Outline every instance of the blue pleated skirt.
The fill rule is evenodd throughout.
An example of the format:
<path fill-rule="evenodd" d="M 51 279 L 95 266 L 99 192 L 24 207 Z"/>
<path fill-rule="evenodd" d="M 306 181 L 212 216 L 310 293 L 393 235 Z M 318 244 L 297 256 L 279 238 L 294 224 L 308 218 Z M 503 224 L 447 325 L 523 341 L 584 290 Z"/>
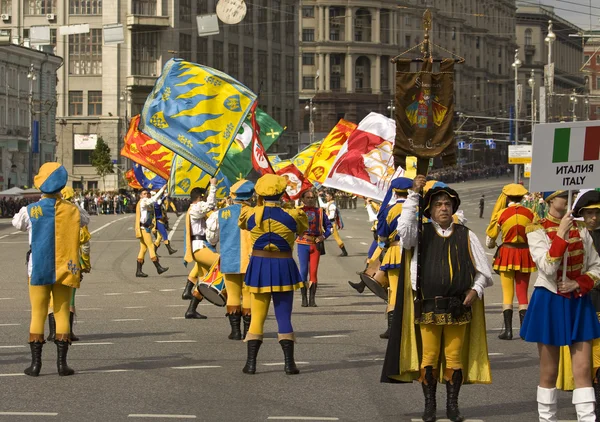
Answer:
<path fill-rule="evenodd" d="M 566 346 L 576 343 L 600 338 L 600 323 L 589 295 L 578 298 L 568 298 L 553 293 L 542 287 L 536 287 L 532 295 L 521 331 L 521 336 L 527 341 L 556 346 Z"/>
<path fill-rule="evenodd" d="M 301 288 L 303 284 L 296 262 L 293 258 L 271 258 L 251 256 L 245 276 L 245 286 L 252 292 L 256 293 L 283 292 L 296 290 Z"/>

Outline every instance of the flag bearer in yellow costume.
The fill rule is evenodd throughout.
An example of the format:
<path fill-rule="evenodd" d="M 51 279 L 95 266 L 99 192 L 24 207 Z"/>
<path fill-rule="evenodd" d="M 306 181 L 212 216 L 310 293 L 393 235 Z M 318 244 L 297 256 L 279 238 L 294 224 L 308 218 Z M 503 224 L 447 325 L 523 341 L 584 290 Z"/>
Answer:
<path fill-rule="evenodd" d="M 528 208 L 520 204 L 527 191 L 521 184 L 507 184 L 503 189 L 494 207 L 489 225 L 486 231 L 486 246 L 491 249 L 496 248 L 496 239 L 502 232 L 502 243 L 498 248 L 493 264 L 494 271 L 500 275 L 503 294 L 503 306 L 504 328 L 498 338 L 504 340 L 512 340 L 513 335 L 512 330 L 513 303 L 515 288 L 519 306 L 519 319 L 522 327 L 528 305 L 528 287 L 531 273 L 536 271 L 536 266 L 530 254 L 527 240 L 526 227 L 534 222 L 536 218 L 533 212 Z"/>
<path fill-rule="evenodd" d="M 193 287 L 198 283 L 199 279 L 204 277 L 220 256 L 213 250 L 206 237 L 207 225 L 207 220 L 209 213 L 215 209 L 217 204 L 216 199 L 216 190 L 217 179 L 213 177 L 210 181 L 210 187 L 208 195 L 204 201 L 206 190 L 198 187 L 193 188 L 190 194 L 191 203 L 185 217 L 186 221 L 185 227 L 184 244 L 184 260 L 187 264 L 194 263 L 194 266 L 190 272 L 181 298 L 185 300 L 190 300 L 189 306 L 185 314 L 185 319 L 206 319 L 207 317 L 197 312 L 197 308 L 204 297 Z"/>
<path fill-rule="evenodd" d="M 142 272 L 146 252 L 148 252 L 152 261 L 154 264 L 159 275 L 167 271 L 168 267 L 164 268 L 160 265 L 152 239 L 152 232 L 154 213 L 154 205 L 161 197 L 166 188 L 166 184 L 158 192 L 151 196 L 149 190 L 145 189 L 141 191 L 141 196 L 136 207 L 135 230 L 136 236 L 140 241 L 140 250 L 137 259 L 137 266 L 136 277 L 147 277 L 147 274 Z"/>
<path fill-rule="evenodd" d="M 393 321 L 381 379 L 382 383 L 409 382 L 418 379 L 421 383 L 425 401 L 422 421 L 431 422 L 436 420 L 436 393 L 438 381 L 445 381 L 447 393 L 446 416 L 453 422 L 465 421 L 457 405 L 462 383 L 492 383 L 488 357 L 483 300 L 484 288 L 492 285 L 491 270 L 483 248 L 476 235 L 466 227 L 453 222 L 453 216 L 461 203 L 458 194 L 446 185 L 438 182 L 423 198 L 423 215 L 432 221 L 422 224 L 422 234 L 419 235 L 417 213 L 420 190 L 425 186 L 425 176 L 417 175 L 413 183 L 413 191 L 409 191 L 398 224 L 398 234 L 404 249 L 400 273 L 404 275 L 404 287 L 398 289 Z M 418 260 L 421 264 L 419 278 L 417 272 Z M 409 260 L 411 269 L 406 265 Z M 419 248 L 422 255 L 419 260 Z"/>
<path fill-rule="evenodd" d="M 37 202 L 22 208 L 14 217 L 12 222 L 14 227 L 21 231 L 29 231 L 30 251 L 28 259 L 29 293 L 31 305 L 31 320 L 29 341 L 32 358 L 32 364 L 23 372 L 30 376 L 38 376 L 42 366 L 42 349 L 44 342 L 44 328 L 51 295 L 54 300 L 54 311 L 56 323 L 56 334 L 54 342 L 57 346 L 57 369 L 60 376 L 72 375 L 75 371 L 67 365 L 67 354 L 70 343 L 69 310 L 73 288 L 80 288 L 80 269 L 79 259 L 80 237 L 80 228 L 89 224 L 89 216 L 80 214 L 77 206 L 61 198 L 60 191 L 66 185 L 68 177 L 67 170 L 57 162 L 43 164 L 34 179 L 34 184 L 42 193 L 42 198 Z"/>
<path fill-rule="evenodd" d="M 326 198 L 327 202 L 325 206 L 326 213 L 328 218 L 331 222 L 333 231 L 332 230 L 333 236 L 338 246 L 341 250 L 340 256 L 344 257 L 348 256 L 348 254 L 343 241 L 339 234 L 339 230 L 344 227 L 341 223 L 341 219 L 339 215 L 339 211 L 335 201 L 335 197 L 333 191 L 326 192 Z"/>
<path fill-rule="evenodd" d="M 292 254 L 296 236 L 304 233 L 308 227 L 308 218 L 301 209 L 285 209 L 281 207 L 281 198 L 287 186 L 287 179 L 273 174 L 268 174 L 261 177 L 256 183 L 255 190 L 258 196 L 257 207 L 244 207 L 239 218 L 240 229 L 251 231 L 252 251 L 244 282 L 252 295 L 251 301 L 252 317 L 250 328 L 245 340 L 247 344 L 247 360 L 242 372 L 253 375 L 256 371 L 256 358 L 263 339 L 263 330 L 271 298 L 273 299 L 275 314 L 278 326 L 278 339 L 284 353 L 284 369 L 287 375 L 299 374 L 294 358 L 294 346 L 295 338 L 291 320 L 293 301 L 293 291 L 299 289 L 304 285 L 297 266 Z"/>
<path fill-rule="evenodd" d="M 227 314 L 231 327 L 231 332 L 227 338 L 233 340 L 240 340 L 246 337 L 251 321 L 250 293 L 248 289 L 243 289 L 243 283 L 250 256 L 251 246 L 250 233 L 246 230 L 241 230 L 238 224 L 239 217 L 243 206 L 248 206 L 254 194 L 254 184 L 247 180 L 240 180 L 230 187 L 230 191 L 233 202 L 232 204 L 212 214 L 207 221 L 207 240 L 214 245 L 220 241 L 220 254 L 223 258 L 220 263 L 220 270 L 223 274 L 227 293 Z M 242 318 L 244 325 L 243 335 L 240 329 Z"/>

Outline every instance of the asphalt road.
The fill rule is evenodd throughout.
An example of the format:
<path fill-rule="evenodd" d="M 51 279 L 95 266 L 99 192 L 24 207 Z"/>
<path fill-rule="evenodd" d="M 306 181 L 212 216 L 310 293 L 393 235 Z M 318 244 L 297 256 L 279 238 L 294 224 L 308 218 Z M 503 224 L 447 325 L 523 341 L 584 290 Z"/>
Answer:
<path fill-rule="evenodd" d="M 169 258 L 162 247 L 162 265 L 171 269 L 160 277 L 149 262 L 145 265 L 146 279 L 134 278 L 138 245 L 133 230 L 134 216 L 91 216 L 93 273 L 86 275 L 77 297 L 78 319 L 74 330 L 82 339 L 69 350 L 69 364 L 78 372 L 72 377 L 57 377 L 54 344 L 45 344 L 42 373 L 37 379 L 22 375 L 31 358 L 26 343 L 30 313 L 24 262 L 28 235 L 15 232 L 8 220 L 0 220 L 0 422 L 25 420 L 98 421 L 192 419 L 207 421 L 321 420 L 358 421 L 419 421 L 423 403 L 420 385 L 380 385 L 379 380 L 386 342 L 378 337 L 385 326 L 385 303 L 371 294 L 357 294 L 346 282 L 357 278 L 355 272 L 362 269 L 371 236 L 365 208 L 343 211 L 346 228 L 341 232 L 351 256 L 340 258 L 334 240 L 326 241 L 327 254 L 322 258 L 317 308 L 300 308 L 300 294 L 296 295 L 293 321 L 297 336 L 296 359 L 302 374 L 288 377 L 283 371 L 283 354 L 276 340 L 276 323 L 271 312 L 265 327 L 266 339 L 259 353 L 257 374 L 251 377 L 242 373 L 246 355 L 245 343 L 228 340 L 229 326 L 224 309 L 203 302 L 198 310 L 208 316 L 207 320 L 183 320 L 187 302 L 180 300 L 187 273 L 182 263 L 183 225 L 176 226 L 172 243 L 179 252 Z M 516 339 L 508 342 L 496 339 L 501 326 L 501 290 L 497 276 L 493 287 L 486 290 L 487 328 L 493 383 L 485 386 L 463 386 L 460 399 L 462 413 L 473 421 L 536 421 L 537 346 Z M 469 225 L 483 240 L 489 213 L 506 178 L 456 184 Z M 576 420 L 569 393 L 559 393 L 560 420 Z M 445 416 L 445 388 L 438 388 L 438 417 Z M 478 219 L 478 201 L 483 192 L 487 197 L 485 219 Z"/>

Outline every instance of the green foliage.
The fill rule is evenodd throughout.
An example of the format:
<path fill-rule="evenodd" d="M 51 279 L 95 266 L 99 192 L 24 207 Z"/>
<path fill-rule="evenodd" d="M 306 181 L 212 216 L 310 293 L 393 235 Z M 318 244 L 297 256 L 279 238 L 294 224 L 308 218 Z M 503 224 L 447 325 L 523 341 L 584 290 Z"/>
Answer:
<path fill-rule="evenodd" d="M 96 147 L 94 151 L 92 152 L 91 157 L 92 166 L 95 167 L 97 173 L 102 179 L 104 184 L 104 179 L 106 175 L 114 173 L 114 166 L 112 162 L 111 156 L 111 152 L 110 148 L 106 142 L 104 141 L 102 137 L 99 137 L 97 141 Z"/>

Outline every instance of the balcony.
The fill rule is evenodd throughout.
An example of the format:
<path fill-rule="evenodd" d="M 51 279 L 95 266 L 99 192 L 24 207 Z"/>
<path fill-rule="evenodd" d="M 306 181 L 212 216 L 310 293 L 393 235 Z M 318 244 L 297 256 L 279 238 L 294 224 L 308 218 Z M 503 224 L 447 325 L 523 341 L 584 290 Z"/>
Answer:
<path fill-rule="evenodd" d="M 166 28 L 170 27 L 170 16 L 155 16 L 137 15 L 127 15 L 126 20 L 126 24 L 129 30 L 136 28 L 144 27 L 149 28 Z"/>
<path fill-rule="evenodd" d="M 535 53 L 535 49 L 536 49 L 535 45 L 531 44 L 524 46 L 524 51 L 526 55 L 532 55 Z"/>
<path fill-rule="evenodd" d="M 131 75 L 127 75 L 127 87 L 130 89 L 135 87 L 139 88 L 140 87 L 144 87 L 153 88 L 157 79 L 157 76 L 153 76 Z"/>

